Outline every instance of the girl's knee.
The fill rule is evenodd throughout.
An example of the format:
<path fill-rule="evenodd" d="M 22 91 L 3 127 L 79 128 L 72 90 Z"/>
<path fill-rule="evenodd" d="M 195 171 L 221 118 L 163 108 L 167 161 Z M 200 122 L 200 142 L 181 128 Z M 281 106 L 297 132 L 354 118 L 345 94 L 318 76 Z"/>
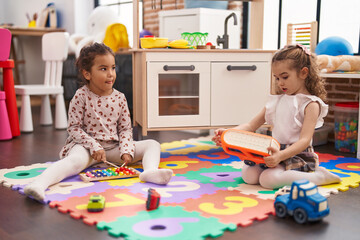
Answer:
<path fill-rule="evenodd" d="M 149 139 L 148 141 L 147 139 L 149 146 L 150 144 L 150 146 L 155 148 L 155 147 L 160 149 L 161 147 L 160 143 L 155 140 Z"/>
<path fill-rule="evenodd" d="M 141 143 L 144 147 L 145 146 L 146 149 L 161 149 L 160 143 L 152 139 L 148 139 L 146 140 L 142 140 Z"/>
<path fill-rule="evenodd" d="M 270 176 L 272 175 L 265 171 L 260 175 L 259 180 L 260 185 L 264 188 L 270 189 L 274 189 L 274 185 L 273 181 L 276 176 Z"/>
<path fill-rule="evenodd" d="M 242 170 L 242 177 L 245 183 L 253 185 L 259 184 L 259 177 L 260 175 L 263 170 L 257 165 L 255 166 L 251 166 L 245 165 Z"/>
<path fill-rule="evenodd" d="M 285 170 L 282 166 L 278 166 L 274 168 L 269 168 L 263 171 L 260 176 L 259 178 L 259 182 L 262 187 L 269 189 L 274 189 L 279 188 L 280 185 L 282 185 L 283 179 L 282 181 L 281 173 L 285 171 Z"/>
<path fill-rule="evenodd" d="M 144 158 L 158 158 L 160 159 L 161 148 L 160 143 L 157 142 L 157 141 L 150 139 L 146 140 L 144 140 L 135 142 L 135 149 L 134 162 L 136 162 L 140 160 L 144 160 Z"/>

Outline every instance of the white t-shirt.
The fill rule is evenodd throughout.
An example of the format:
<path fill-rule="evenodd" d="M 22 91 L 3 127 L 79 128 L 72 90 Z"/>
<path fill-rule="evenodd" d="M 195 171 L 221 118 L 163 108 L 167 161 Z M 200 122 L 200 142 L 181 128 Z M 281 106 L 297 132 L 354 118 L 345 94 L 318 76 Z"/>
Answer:
<path fill-rule="evenodd" d="M 327 115 L 328 111 L 328 106 L 318 97 L 311 95 L 300 94 L 294 95 L 288 95 L 285 94 L 281 95 L 271 95 L 266 105 L 265 119 L 267 123 L 273 126 L 272 135 L 279 143 L 284 144 L 292 144 L 299 140 L 301 130 L 304 119 L 304 111 L 307 105 L 312 102 L 318 102 L 320 105 L 320 112 L 315 128 L 318 128 L 322 126 L 324 122 L 323 118 Z"/>

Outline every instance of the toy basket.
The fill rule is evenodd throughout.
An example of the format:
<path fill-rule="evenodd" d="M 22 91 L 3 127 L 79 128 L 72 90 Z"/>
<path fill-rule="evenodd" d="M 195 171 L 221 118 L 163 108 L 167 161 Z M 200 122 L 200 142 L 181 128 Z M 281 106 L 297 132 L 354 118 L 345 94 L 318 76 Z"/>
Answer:
<path fill-rule="evenodd" d="M 187 32 L 183 32 L 182 34 L 181 32 L 181 38 L 188 41 L 191 46 L 205 45 L 207 43 L 208 33 L 195 32 L 191 33 Z"/>
<path fill-rule="evenodd" d="M 358 122 L 358 118 L 359 102 L 341 102 L 335 104 L 334 108 L 335 124 L 335 149 L 339 151 L 344 152 L 356 153 L 357 149 Z"/>

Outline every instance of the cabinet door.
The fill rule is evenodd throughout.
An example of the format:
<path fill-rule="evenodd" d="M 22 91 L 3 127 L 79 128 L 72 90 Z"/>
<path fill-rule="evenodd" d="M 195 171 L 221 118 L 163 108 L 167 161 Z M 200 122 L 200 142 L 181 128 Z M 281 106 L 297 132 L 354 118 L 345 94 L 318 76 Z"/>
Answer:
<path fill-rule="evenodd" d="M 270 62 L 227 62 L 217 63 L 215 62 L 211 64 L 211 126 L 236 125 L 248 122 L 250 120 L 263 108 L 270 93 L 271 77 Z"/>
<path fill-rule="evenodd" d="M 210 122 L 210 62 L 151 62 L 147 64 L 147 84 L 148 94 L 147 98 L 148 110 L 148 127 L 173 127 L 196 126 L 209 126 Z"/>

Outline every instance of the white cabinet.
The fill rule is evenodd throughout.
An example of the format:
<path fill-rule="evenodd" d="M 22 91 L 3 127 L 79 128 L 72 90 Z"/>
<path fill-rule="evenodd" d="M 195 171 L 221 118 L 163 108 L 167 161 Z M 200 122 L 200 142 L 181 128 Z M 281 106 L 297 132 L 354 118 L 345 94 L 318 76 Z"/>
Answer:
<path fill-rule="evenodd" d="M 211 125 L 214 126 L 235 125 L 247 122 L 253 118 L 265 105 L 259 103 L 265 103 L 270 91 L 270 78 L 271 70 L 268 62 L 254 61 L 246 61 L 242 62 L 211 62 Z"/>
<path fill-rule="evenodd" d="M 148 88 L 147 92 L 148 112 L 148 127 L 163 127 L 186 126 L 193 126 L 195 122 L 197 126 L 210 126 L 210 66 L 208 62 L 189 62 L 151 62 L 147 63 L 147 84 Z"/>
<path fill-rule="evenodd" d="M 222 37 L 225 30 L 225 18 L 234 12 L 236 15 L 237 21 L 237 25 L 234 25 L 234 18 L 229 18 L 227 26 L 227 32 L 229 36 L 229 49 L 240 49 L 240 12 L 235 10 L 225 10 L 205 8 L 193 8 L 191 9 L 186 9 L 162 11 L 159 12 L 159 37 L 166 37 L 170 40 L 181 39 L 181 32 L 197 32 L 208 33 L 208 42 L 212 42 L 214 46 L 218 35 Z M 222 48 L 222 44 L 221 47 L 219 45 L 218 48 Z"/>
<path fill-rule="evenodd" d="M 267 98 L 271 91 L 271 65 L 272 51 L 250 50 L 173 50 L 166 49 L 161 50 L 141 50 L 134 52 L 133 59 L 134 70 L 133 75 L 134 101 L 134 124 L 142 126 L 142 134 L 147 136 L 147 131 L 190 129 L 207 129 L 223 127 L 229 127 L 248 122 L 264 107 Z"/>

